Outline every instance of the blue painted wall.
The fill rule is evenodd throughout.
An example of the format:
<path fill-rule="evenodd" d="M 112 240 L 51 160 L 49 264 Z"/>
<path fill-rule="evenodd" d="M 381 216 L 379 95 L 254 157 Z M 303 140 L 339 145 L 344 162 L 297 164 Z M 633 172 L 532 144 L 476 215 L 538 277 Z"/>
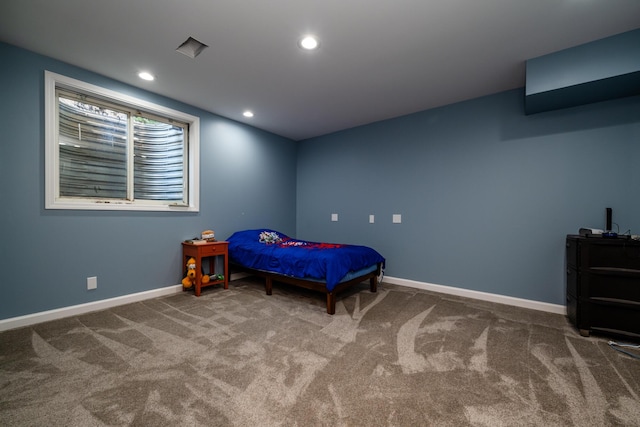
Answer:
<path fill-rule="evenodd" d="M 634 97 L 529 116 L 524 115 L 524 88 L 372 124 L 297 143 L 12 46 L 0 43 L 0 193 L 3 202 L 0 215 L 1 246 L 0 319 L 124 295 L 177 284 L 182 274 L 180 241 L 210 227 L 222 238 L 239 229 L 269 227 L 304 239 L 365 244 L 377 248 L 387 259 L 386 275 L 559 304 L 564 304 L 564 236 L 583 226 L 603 228 L 605 207 L 612 207 L 619 230 L 640 234 L 640 98 Z M 44 209 L 44 153 L 43 76 L 44 69 L 113 89 L 201 117 L 201 210 L 198 214 L 127 212 L 52 211 Z M 98 290 L 86 291 L 87 276 L 98 276 Z M 394 213 L 402 214 L 402 224 L 390 223 Z M 339 213 L 339 222 L 330 222 L 330 213 Z M 368 224 L 368 215 L 375 214 L 376 223 Z"/>
<path fill-rule="evenodd" d="M 0 218 L 1 244 L 0 319 L 104 299 L 179 284 L 183 273 L 180 242 L 210 228 L 215 230 L 217 238 L 225 238 L 238 229 L 268 227 L 295 234 L 295 182 L 296 146 L 294 142 L 112 80 L 76 67 L 5 44 L 0 43 L 0 192 L 2 203 Z M 124 93 L 200 117 L 201 132 L 200 213 L 179 213 L 64 211 L 44 210 L 44 69 Z M 98 289 L 90 291 L 85 288 L 88 276 L 98 276 Z"/>
<path fill-rule="evenodd" d="M 640 96 L 528 116 L 524 114 L 524 89 L 519 89 L 372 124 L 301 142 L 298 149 L 297 204 L 297 233 L 299 238 L 372 245 L 387 258 L 386 275 L 395 277 L 564 305 L 564 241 L 566 234 L 576 233 L 580 227 L 605 228 L 605 207 L 613 207 L 613 221 L 624 231 L 640 232 Z M 402 224 L 391 224 L 394 213 L 402 214 Z M 330 222 L 331 213 L 339 213 L 339 222 Z M 375 214 L 375 224 L 368 223 L 369 214 Z"/>
<path fill-rule="evenodd" d="M 609 79 L 622 75 L 640 72 L 640 29 L 637 29 L 598 40 L 531 59 L 526 61 L 526 95 L 546 92 L 583 84 L 595 81 Z"/>
<path fill-rule="evenodd" d="M 525 111 L 529 114 L 561 108 L 571 107 L 623 97 L 640 95 L 640 29 L 609 37 L 535 58 L 526 61 L 526 90 Z"/>

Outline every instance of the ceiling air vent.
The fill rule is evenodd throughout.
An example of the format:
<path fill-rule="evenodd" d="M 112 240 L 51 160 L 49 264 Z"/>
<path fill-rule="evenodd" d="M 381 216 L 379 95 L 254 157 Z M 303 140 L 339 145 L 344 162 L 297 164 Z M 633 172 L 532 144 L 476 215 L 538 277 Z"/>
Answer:
<path fill-rule="evenodd" d="M 181 53 L 193 59 L 201 53 L 204 49 L 208 47 L 208 46 L 190 36 L 186 41 L 181 44 L 176 50 Z"/>

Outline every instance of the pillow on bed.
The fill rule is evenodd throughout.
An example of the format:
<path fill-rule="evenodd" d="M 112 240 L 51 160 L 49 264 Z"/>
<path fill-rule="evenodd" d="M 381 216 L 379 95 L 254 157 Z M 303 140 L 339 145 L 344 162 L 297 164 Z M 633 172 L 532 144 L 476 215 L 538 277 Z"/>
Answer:
<path fill-rule="evenodd" d="M 276 232 L 272 231 L 262 231 L 259 236 L 259 239 L 260 243 L 271 244 L 282 242 L 283 239 Z"/>

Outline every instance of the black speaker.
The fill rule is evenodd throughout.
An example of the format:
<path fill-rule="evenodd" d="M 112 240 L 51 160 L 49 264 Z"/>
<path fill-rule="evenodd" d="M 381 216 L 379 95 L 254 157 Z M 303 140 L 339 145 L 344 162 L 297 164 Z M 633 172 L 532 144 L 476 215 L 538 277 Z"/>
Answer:
<path fill-rule="evenodd" d="M 612 229 L 612 208 L 606 208 L 606 226 L 605 231 L 611 231 Z"/>

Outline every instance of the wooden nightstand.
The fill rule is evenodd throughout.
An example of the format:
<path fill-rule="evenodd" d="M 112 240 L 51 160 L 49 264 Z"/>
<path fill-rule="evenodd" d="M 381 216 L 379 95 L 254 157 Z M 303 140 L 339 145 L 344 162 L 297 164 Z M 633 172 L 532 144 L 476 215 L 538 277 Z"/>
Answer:
<path fill-rule="evenodd" d="M 188 259 L 192 257 L 196 260 L 196 272 L 195 295 L 200 296 L 202 287 L 224 283 L 224 289 L 228 289 L 228 242 L 224 241 L 218 241 L 214 242 L 201 244 L 195 244 L 184 242 L 182 243 L 183 251 L 183 265 L 186 265 Z M 224 280 L 210 280 L 207 284 L 202 284 L 202 258 L 209 258 L 209 272 L 210 276 L 215 274 L 215 257 L 220 256 L 224 258 L 223 270 Z"/>

